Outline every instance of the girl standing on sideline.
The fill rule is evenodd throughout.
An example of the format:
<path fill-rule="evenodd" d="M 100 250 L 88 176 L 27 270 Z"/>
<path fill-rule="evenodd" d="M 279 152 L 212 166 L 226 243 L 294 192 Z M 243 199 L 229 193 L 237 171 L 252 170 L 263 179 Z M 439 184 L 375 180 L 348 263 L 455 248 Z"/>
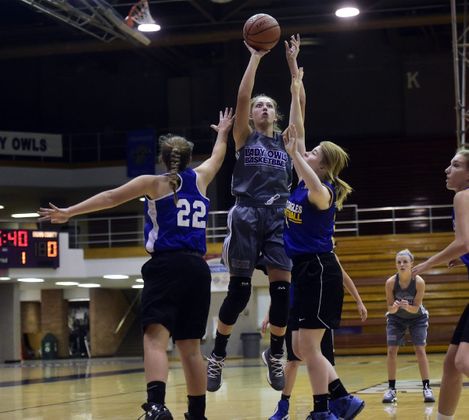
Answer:
<path fill-rule="evenodd" d="M 147 386 L 147 403 L 143 404 L 145 420 L 172 420 L 173 416 L 165 405 L 166 386 L 169 368 L 166 350 L 171 335 L 179 351 L 185 376 L 188 396 L 188 410 L 184 418 L 190 420 L 205 420 L 206 368 L 200 350 L 200 340 L 205 332 L 210 302 L 210 288 L 211 276 L 209 268 L 203 257 L 206 251 L 206 226 L 210 202 L 206 195 L 206 189 L 222 165 L 226 151 L 228 134 L 233 123 L 232 110 L 225 109 L 220 115 L 219 124 L 211 126 L 219 133 L 210 157 L 194 169 L 188 168 L 192 155 L 193 144 L 181 136 L 167 135 L 160 140 L 161 158 L 169 172 L 162 175 L 146 175 L 140 176 L 117 188 L 102 192 L 82 202 L 67 208 L 59 208 L 50 203 L 50 208 L 40 208 L 41 221 L 50 221 L 54 223 L 64 223 L 74 216 L 114 207 L 145 195 L 145 247 L 152 257 L 142 267 L 144 286 L 142 294 L 142 325 L 144 332 L 144 367 Z"/>
<path fill-rule="evenodd" d="M 257 69 L 262 58 L 269 51 L 258 51 L 245 44 L 251 54 L 249 62 L 239 86 L 233 134 L 235 142 L 237 159 L 232 178 L 232 193 L 236 198 L 235 204 L 231 209 L 228 216 L 228 233 L 223 246 L 223 259 L 230 272 L 230 278 L 227 295 L 219 311 L 217 330 L 214 347 L 208 359 L 207 377 L 208 377 L 207 389 L 212 392 L 216 391 L 222 386 L 222 373 L 229 337 L 240 313 L 244 310 L 250 298 L 251 290 L 251 278 L 255 267 L 265 267 L 270 283 L 269 290 L 271 301 L 269 317 L 271 325 L 270 347 L 262 353 L 262 358 L 268 369 L 267 378 L 270 385 L 277 390 L 282 390 L 284 385 L 284 374 L 282 356 L 288 313 L 291 262 L 285 253 L 283 241 L 283 214 L 292 179 L 292 163 L 286 151 L 280 131 L 277 124 L 280 118 L 276 101 L 265 95 L 259 95 L 251 98 Z M 299 49 L 299 36 L 291 38 L 298 46 L 287 58 L 290 68 L 297 68 L 296 59 Z"/>
<path fill-rule="evenodd" d="M 414 267 L 413 271 L 414 275 L 424 272 L 436 265 L 447 263 L 450 267 L 461 264 L 465 264 L 469 268 L 469 149 L 461 147 L 452 159 L 449 167 L 445 169 L 446 177 L 446 188 L 455 192 L 453 204 L 454 208 L 454 221 L 455 239 L 447 247 L 424 262 Z M 467 305 L 457 325 L 452 339 L 447 351 L 445 358 L 439 396 L 437 420 L 452 420 L 455 413 L 463 386 L 463 375 L 469 376 L 469 305 Z"/>
<path fill-rule="evenodd" d="M 405 332 L 409 330 L 417 359 L 422 380 L 424 402 L 435 402 L 429 379 L 429 365 L 425 349 L 428 327 L 429 315 L 422 303 L 425 291 L 425 283 L 421 276 L 412 276 L 413 255 L 407 248 L 398 252 L 395 258 L 397 273 L 386 280 L 385 288 L 388 311 L 386 315 L 387 321 L 387 367 L 389 388 L 384 392 L 382 403 L 393 403 L 397 401 L 396 381 L 397 357 L 399 346 L 404 344 Z"/>

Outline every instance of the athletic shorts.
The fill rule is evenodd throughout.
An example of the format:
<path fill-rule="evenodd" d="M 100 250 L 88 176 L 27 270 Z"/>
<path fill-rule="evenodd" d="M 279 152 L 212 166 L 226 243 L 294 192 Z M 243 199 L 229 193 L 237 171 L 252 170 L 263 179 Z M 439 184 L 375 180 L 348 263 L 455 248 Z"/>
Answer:
<path fill-rule="evenodd" d="M 451 344 L 458 345 L 462 342 L 469 342 L 469 304 L 468 304 L 462 314 L 459 320 L 453 335 L 451 342 Z"/>
<path fill-rule="evenodd" d="M 237 204 L 230 211 L 228 215 L 228 234 L 224 241 L 222 258 L 225 264 L 229 269 L 231 276 L 251 277 L 255 268 L 263 268 L 268 267 L 291 271 L 291 261 L 285 253 L 283 238 L 284 216 L 284 208 L 271 206 L 267 207 L 251 207 Z"/>
<path fill-rule="evenodd" d="M 418 346 L 426 346 L 427 333 L 429 324 L 429 317 L 427 312 L 419 317 L 409 319 L 391 315 L 387 315 L 387 324 L 386 328 L 387 336 L 387 346 L 400 346 L 405 344 L 405 334 L 408 329 L 409 331 L 413 345 Z"/>
<path fill-rule="evenodd" d="M 201 255 L 187 251 L 175 251 L 158 253 L 145 263 L 142 268 L 142 275 L 144 282 L 144 286 L 141 299 L 142 303 L 142 326 L 144 331 L 151 324 L 161 324 L 168 329 L 174 340 L 193 339 L 201 339 L 205 333 L 210 303 L 211 293 L 210 289 L 211 275 L 208 265 Z"/>
<path fill-rule="evenodd" d="M 334 253 L 329 253 L 313 254 L 293 258 L 294 265 L 292 270 L 293 300 L 292 310 L 296 315 L 299 328 L 316 329 L 336 329 L 340 327 L 343 301 L 344 295 L 342 271 Z"/>

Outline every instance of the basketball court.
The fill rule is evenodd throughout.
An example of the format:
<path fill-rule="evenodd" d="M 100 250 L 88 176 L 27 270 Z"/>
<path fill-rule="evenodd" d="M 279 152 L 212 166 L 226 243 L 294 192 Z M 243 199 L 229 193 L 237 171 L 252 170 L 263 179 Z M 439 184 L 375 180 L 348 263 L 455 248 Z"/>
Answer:
<path fill-rule="evenodd" d="M 77 420 L 94 419 L 136 419 L 144 412 L 139 408 L 146 396 L 142 362 L 140 358 L 110 359 L 103 358 L 48 361 L 32 361 L 21 364 L 5 364 L 0 366 L 0 419 L 56 420 L 65 418 Z M 358 418 L 363 420 L 390 419 L 410 420 L 436 418 L 437 404 L 423 404 L 417 365 L 412 355 L 399 355 L 398 368 L 398 402 L 394 404 L 382 404 L 381 399 L 386 386 L 385 355 L 377 356 L 338 356 L 336 366 L 339 374 L 350 392 L 357 393 L 367 404 Z M 207 418 L 211 420 L 252 420 L 267 419 L 271 415 L 280 396 L 279 392 L 272 390 L 267 383 L 265 367 L 260 359 L 230 359 L 224 371 L 224 382 L 219 392 L 207 394 Z M 181 364 L 176 360 L 172 360 L 167 389 L 167 404 L 176 419 L 182 419 L 186 408 L 186 396 L 185 385 Z M 311 409 L 310 390 L 305 368 L 301 367 L 291 399 L 290 419 L 304 420 Z M 442 370 L 443 354 L 429 354 L 433 390 L 437 398 Z M 455 418 L 466 419 L 469 408 L 469 392 L 466 383 Z"/>

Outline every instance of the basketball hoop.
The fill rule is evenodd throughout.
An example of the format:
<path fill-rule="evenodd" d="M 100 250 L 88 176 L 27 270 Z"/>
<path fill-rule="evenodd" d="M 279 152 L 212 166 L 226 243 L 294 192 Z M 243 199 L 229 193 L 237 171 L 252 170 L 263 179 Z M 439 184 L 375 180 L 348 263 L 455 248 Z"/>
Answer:
<path fill-rule="evenodd" d="M 162 28 L 155 21 L 151 15 L 148 3 L 148 0 L 140 0 L 135 4 L 134 4 L 130 10 L 129 15 L 125 19 L 125 21 L 129 27 L 133 28 L 136 26 L 139 31 L 144 32 L 153 32 L 158 31 Z"/>

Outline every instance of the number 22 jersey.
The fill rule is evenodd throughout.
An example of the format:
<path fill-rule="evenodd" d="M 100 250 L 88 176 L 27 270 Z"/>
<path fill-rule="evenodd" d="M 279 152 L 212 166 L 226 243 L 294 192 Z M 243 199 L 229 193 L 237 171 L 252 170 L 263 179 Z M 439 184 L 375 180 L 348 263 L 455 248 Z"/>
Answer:
<path fill-rule="evenodd" d="M 174 193 L 155 199 L 145 198 L 145 226 L 144 230 L 145 248 L 149 253 L 156 253 L 160 251 L 188 250 L 197 252 L 203 255 L 206 253 L 206 229 L 210 200 L 200 192 L 197 186 L 197 174 L 193 169 L 187 168 L 178 174 L 181 182 L 177 190 L 178 199 L 177 206 L 174 202 Z"/>

